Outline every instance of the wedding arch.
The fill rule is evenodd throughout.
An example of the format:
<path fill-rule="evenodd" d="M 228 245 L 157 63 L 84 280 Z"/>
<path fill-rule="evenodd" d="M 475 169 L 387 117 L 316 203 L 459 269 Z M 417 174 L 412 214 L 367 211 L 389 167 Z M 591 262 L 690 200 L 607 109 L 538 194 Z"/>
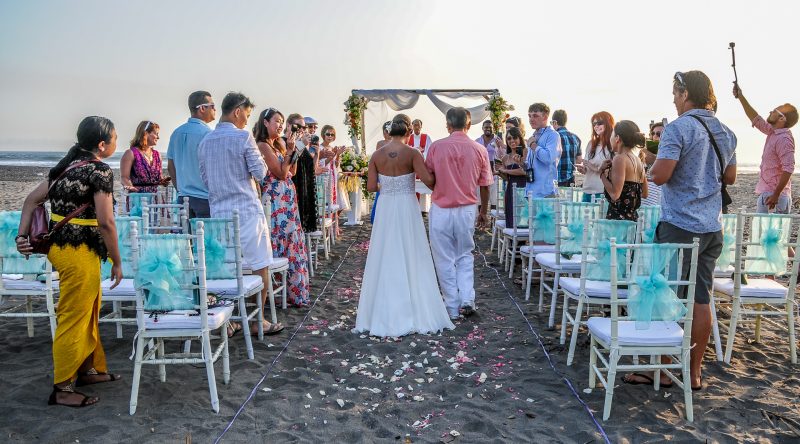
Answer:
<path fill-rule="evenodd" d="M 477 105 L 467 108 L 471 113 L 472 121 L 480 121 L 488 117 L 500 121 L 503 116 L 499 115 L 500 109 L 493 109 L 494 104 L 499 102 L 506 103 L 500 96 L 498 89 L 375 89 L 369 90 L 353 89 L 350 97 L 345 103 L 346 118 L 345 123 L 349 128 L 349 133 L 353 145 L 358 154 L 366 152 L 365 117 L 364 111 L 369 102 L 382 102 L 395 111 L 400 111 L 412 108 L 417 104 L 421 96 L 426 96 L 443 114 L 455 106 L 444 99 L 476 98 L 484 99 Z M 506 106 L 501 112 L 514 108 Z"/>

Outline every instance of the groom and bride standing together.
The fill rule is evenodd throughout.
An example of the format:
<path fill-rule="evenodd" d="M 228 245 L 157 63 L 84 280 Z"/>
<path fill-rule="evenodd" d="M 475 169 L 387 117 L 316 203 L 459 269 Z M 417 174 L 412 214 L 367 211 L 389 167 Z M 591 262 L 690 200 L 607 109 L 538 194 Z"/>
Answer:
<path fill-rule="evenodd" d="M 370 191 L 377 191 L 380 178 L 380 201 L 377 205 L 359 303 L 355 332 L 368 332 L 373 336 L 394 337 L 415 333 L 431 333 L 455 328 L 451 320 L 475 313 L 474 266 L 473 250 L 475 225 L 485 226 L 487 222 L 488 186 L 492 184 L 493 178 L 486 150 L 466 135 L 471 123 L 469 112 L 461 107 L 450 109 L 446 114 L 447 129 L 451 136 L 432 143 L 426 158 L 417 150 L 405 144 L 412 129 L 409 116 L 400 113 L 392 120 L 390 134 L 392 140 L 374 153 L 370 161 L 367 186 Z M 415 174 L 432 190 L 432 206 L 429 214 L 430 248 L 415 192 Z M 478 215 L 478 196 L 476 190 L 480 187 L 480 211 Z"/>

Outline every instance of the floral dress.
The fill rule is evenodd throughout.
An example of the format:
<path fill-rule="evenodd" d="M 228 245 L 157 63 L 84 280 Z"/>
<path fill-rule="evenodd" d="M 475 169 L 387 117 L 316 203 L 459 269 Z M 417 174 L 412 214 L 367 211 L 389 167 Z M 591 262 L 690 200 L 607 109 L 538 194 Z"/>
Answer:
<path fill-rule="evenodd" d="M 134 156 L 134 161 L 131 168 L 130 175 L 130 179 L 133 186 L 137 187 L 139 193 L 156 193 L 162 177 L 162 164 L 159 152 L 152 148 L 152 162 L 149 163 L 138 147 L 131 147 L 131 151 Z"/>
<path fill-rule="evenodd" d="M 295 187 L 290 174 L 282 180 L 269 173 L 262 183 L 262 192 L 270 195 L 272 208 L 271 219 L 272 228 L 271 237 L 273 252 L 273 256 L 287 258 L 289 262 L 287 279 L 288 300 L 292 305 L 301 306 L 309 305 L 309 277 L 307 259 L 307 248 L 304 232 L 300 222 Z M 279 160 L 283 162 L 284 157 L 278 153 Z"/>

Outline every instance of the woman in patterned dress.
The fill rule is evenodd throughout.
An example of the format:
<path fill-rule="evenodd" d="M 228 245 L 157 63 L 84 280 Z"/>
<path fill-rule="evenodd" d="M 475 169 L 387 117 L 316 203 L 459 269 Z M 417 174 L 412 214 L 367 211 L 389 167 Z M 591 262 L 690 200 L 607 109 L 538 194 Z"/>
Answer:
<path fill-rule="evenodd" d="M 291 137 L 285 140 L 280 137 L 284 124 L 284 115 L 274 108 L 268 108 L 260 113 L 253 129 L 253 134 L 270 173 L 262 181 L 262 192 L 270 196 L 272 208 L 271 216 L 273 257 L 285 257 L 290 261 L 287 278 L 288 302 L 296 306 L 305 306 L 309 304 L 309 277 L 307 261 L 307 249 L 304 232 L 300 222 L 295 186 L 291 179 L 296 170 L 297 156 L 295 148 L 295 138 Z"/>
<path fill-rule="evenodd" d="M 52 347 L 54 379 L 54 385 L 48 404 L 82 407 L 98 403 L 98 398 L 76 391 L 74 386 L 78 386 L 117 381 L 121 376 L 108 372 L 106 360 L 99 333 L 99 313 L 101 301 L 100 262 L 106 259 L 112 260 L 111 277 L 115 282 L 110 288 L 116 287 L 122 279 L 122 267 L 113 212 L 113 173 L 110 167 L 102 161 L 112 155 L 116 148 L 117 135 L 112 122 L 104 117 L 91 116 L 84 119 L 78 127 L 77 142 L 66 155 L 48 174 L 48 180 L 41 183 L 29 194 L 24 203 L 16 242 L 18 251 L 24 255 L 32 252 L 29 238 L 33 209 L 49 198 L 51 205 L 51 230 L 55 223 L 82 206 L 88 204 L 86 208 L 50 237 L 51 243 L 48 258 L 60 274 L 60 289 L 56 329 Z"/>
<path fill-rule="evenodd" d="M 137 127 L 134 138 L 130 141 L 130 148 L 123 154 L 120 164 L 121 179 L 123 187 L 131 192 L 148 193 L 156 193 L 159 186 L 166 185 L 170 180 L 169 176 L 162 178 L 162 164 L 159 152 L 154 148 L 159 139 L 159 125 L 151 121 L 142 121 Z"/>

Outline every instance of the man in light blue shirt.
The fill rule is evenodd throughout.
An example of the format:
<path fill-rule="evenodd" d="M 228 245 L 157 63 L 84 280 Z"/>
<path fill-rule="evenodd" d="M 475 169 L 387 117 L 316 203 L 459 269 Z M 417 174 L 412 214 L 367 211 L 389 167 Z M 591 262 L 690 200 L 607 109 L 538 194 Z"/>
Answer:
<path fill-rule="evenodd" d="M 189 218 L 209 218 L 210 214 L 208 199 L 208 189 L 201 179 L 198 158 L 198 148 L 201 141 L 211 130 L 207 124 L 215 119 L 216 107 L 210 94 L 204 90 L 191 93 L 188 99 L 188 104 L 191 116 L 187 122 L 175 129 L 170 138 L 167 154 L 168 162 L 168 170 L 182 202 L 184 196 L 189 198 L 190 211 Z"/>
<path fill-rule="evenodd" d="M 533 170 L 533 182 L 526 183 L 526 193 L 531 194 L 533 198 L 553 197 L 557 195 L 557 188 L 558 166 L 562 151 L 560 135 L 549 124 L 550 107 L 543 103 L 534 103 L 529 108 L 528 115 L 531 126 L 535 131 L 528 141 L 529 150 L 525 162 L 526 171 Z"/>

